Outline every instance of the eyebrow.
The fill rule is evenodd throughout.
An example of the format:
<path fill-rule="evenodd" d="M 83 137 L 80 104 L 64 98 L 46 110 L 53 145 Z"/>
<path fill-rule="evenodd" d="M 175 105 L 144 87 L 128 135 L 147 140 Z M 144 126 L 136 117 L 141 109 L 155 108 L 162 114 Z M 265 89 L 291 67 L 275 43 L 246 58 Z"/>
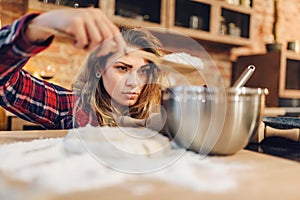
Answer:
<path fill-rule="evenodd" d="M 125 63 L 121 61 L 117 61 L 117 62 L 114 63 L 117 64 L 122 64 L 126 66 L 126 67 L 133 68 L 133 66 L 129 64 Z"/>
<path fill-rule="evenodd" d="M 114 63 L 117 64 L 122 64 L 126 66 L 126 67 L 133 68 L 133 66 L 129 64 L 125 63 L 121 61 L 117 61 L 117 62 Z M 152 64 L 153 63 L 147 63 L 143 65 L 138 68 L 144 68 Z"/>

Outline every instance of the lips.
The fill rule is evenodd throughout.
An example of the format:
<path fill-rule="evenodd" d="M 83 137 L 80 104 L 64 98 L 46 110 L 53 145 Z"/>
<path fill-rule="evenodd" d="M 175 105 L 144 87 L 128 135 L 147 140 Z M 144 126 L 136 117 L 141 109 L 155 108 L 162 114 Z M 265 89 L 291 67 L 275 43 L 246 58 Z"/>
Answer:
<path fill-rule="evenodd" d="M 127 97 L 127 98 L 131 99 L 135 98 L 140 94 L 136 92 L 123 92 L 121 93 Z"/>

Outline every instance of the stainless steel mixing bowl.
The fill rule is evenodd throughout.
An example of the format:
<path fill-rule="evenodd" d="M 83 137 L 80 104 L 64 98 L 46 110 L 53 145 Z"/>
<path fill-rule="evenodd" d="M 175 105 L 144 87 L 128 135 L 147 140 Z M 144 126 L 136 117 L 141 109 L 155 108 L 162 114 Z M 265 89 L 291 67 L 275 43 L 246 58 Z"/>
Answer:
<path fill-rule="evenodd" d="M 250 138 L 256 131 L 261 120 L 263 107 L 265 103 L 265 96 L 267 93 L 267 89 L 253 88 L 248 88 L 244 87 L 236 89 L 236 88 L 223 89 L 219 88 L 210 88 L 199 86 L 178 86 L 166 89 L 162 93 L 162 105 L 166 112 L 166 120 L 165 129 L 179 146 L 204 154 L 219 154 L 224 155 L 233 154 L 240 150 L 246 146 Z"/>

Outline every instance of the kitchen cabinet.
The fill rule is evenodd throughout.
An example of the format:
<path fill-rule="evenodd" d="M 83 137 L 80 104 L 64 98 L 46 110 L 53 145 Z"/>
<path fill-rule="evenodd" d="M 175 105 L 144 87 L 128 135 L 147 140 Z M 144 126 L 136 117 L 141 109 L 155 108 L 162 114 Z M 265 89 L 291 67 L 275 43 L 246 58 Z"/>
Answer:
<path fill-rule="evenodd" d="M 142 1 L 138 0 L 101 0 L 106 1 L 107 9 L 107 14 L 112 20 L 116 24 L 120 26 L 133 27 L 139 26 L 150 27 L 160 27 L 164 28 L 168 25 L 166 23 L 167 13 L 168 9 L 167 8 L 168 0 L 146 0 Z"/>
<path fill-rule="evenodd" d="M 164 31 L 168 32 L 168 28 L 198 40 L 202 40 L 211 42 L 228 44 L 234 46 L 245 46 L 251 44 L 252 29 L 251 18 L 253 14 L 252 8 L 234 5 L 231 5 L 223 1 L 211 0 L 154 0 L 141 1 L 135 0 L 114 0 L 109 3 L 108 15 L 116 24 L 121 25 L 135 26 L 136 24 L 148 27 L 158 27 L 167 28 Z M 222 18 L 223 20 L 223 34 L 219 34 Z"/>
<path fill-rule="evenodd" d="M 169 29 L 188 36 L 201 41 L 219 44 L 225 44 L 231 46 L 244 46 L 251 45 L 252 35 L 252 29 L 253 8 L 250 6 L 235 5 L 229 4 L 224 1 L 216 0 L 146 0 L 142 1 L 136 0 L 90 0 L 84 1 L 80 0 L 47 0 L 50 4 L 53 1 L 50 9 L 52 9 L 60 2 L 58 6 L 65 5 L 74 7 L 75 4 L 82 8 L 88 5 L 101 8 L 116 25 L 123 26 L 134 27 L 138 26 L 151 27 L 159 27 L 163 29 L 154 29 L 160 32 L 169 32 Z M 42 4 L 45 0 L 29 0 L 29 9 L 38 2 Z M 253 0 L 251 5 L 253 6 Z"/>
<path fill-rule="evenodd" d="M 65 6 L 78 8 L 81 7 L 100 7 L 100 0 L 37 0 L 40 2 L 50 4 Z"/>
<path fill-rule="evenodd" d="M 218 43 L 228 44 L 234 46 L 246 46 L 251 44 L 252 34 L 252 25 L 251 21 L 253 13 L 253 9 L 250 7 L 245 7 L 238 5 L 232 5 L 223 1 L 211 0 L 195 0 L 191 1 L 181 0 L 169 0 L 170 6 L 168 26 L 169 28 L 197 39 Z M 194 28 L 193 21 L 196 17 L 198 24 Z"/>
<path fill-rule="evenodd" d="M 244 56 L 240 56 L 233 65 L 232 76 L 232 84 L 242 72 L 248 65 L 252 64 L 256 66 L 256 71 L 246 84 L 246 86 L 253 87 L 265 87 L 269 89 L 269 94 L 267 97 L 267 106 L 274 107 L 280 106 L 287 107 L 300 107 L 300 81 L 299 77 L 300 73 L 300 55 L 292 51 L 285 51 L 278 52 L 269 52 L 265 54 L 261 54 Z"/>
<path fill-rule="evenodd" d="M 105 1 L 99 0 L 23 0 L 26 2 L 28 9 L 26 10 L 30 12 L 32 11 L 36 11 L 43 12 L 48 11 L 54 9 L 58 9 L 71 7 L 78 8 L 92 7 L 101 8 L 105 11 L 106 5 L 105 6 Z"/>

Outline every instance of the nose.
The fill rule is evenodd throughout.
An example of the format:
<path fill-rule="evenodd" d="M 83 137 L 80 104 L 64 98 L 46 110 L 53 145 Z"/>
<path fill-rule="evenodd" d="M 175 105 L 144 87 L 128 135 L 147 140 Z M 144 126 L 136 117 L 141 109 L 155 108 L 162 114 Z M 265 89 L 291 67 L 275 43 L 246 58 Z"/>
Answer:
<path fill-rule="evenodd" d="M 135 87 L 139 85 L 140 83 L 140 79 L 136 70 L 132 71 L 131 71 L 127 74 L 126 81 L 126 86 L 133 87 Z"/>

